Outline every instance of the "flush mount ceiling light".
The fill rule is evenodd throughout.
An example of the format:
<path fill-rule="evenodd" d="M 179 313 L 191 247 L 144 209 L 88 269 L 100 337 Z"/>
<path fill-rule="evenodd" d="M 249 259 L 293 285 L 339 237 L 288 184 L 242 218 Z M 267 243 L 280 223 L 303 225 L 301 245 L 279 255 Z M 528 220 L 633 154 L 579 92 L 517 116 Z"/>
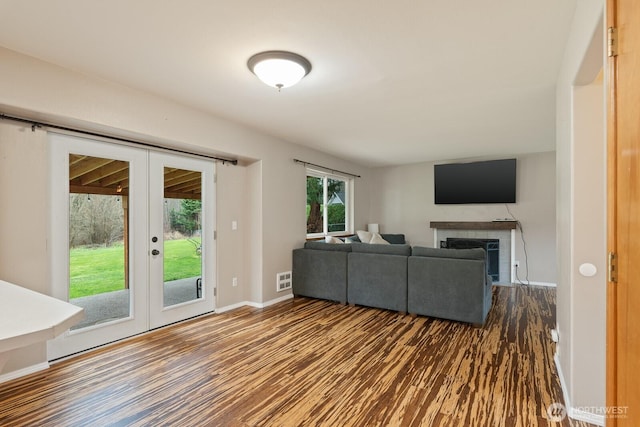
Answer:
<path fill-rule="evenodd" d="M 289 87 L 297 83 L 311 71 L 311 63 L 305 58 L 295 53 L 283 51 L 267 51 L 253 55 L 247 62 L 248 68 L 262 81 L 266 84 L 276 88 L 280 91 L 283 88 Z"/>

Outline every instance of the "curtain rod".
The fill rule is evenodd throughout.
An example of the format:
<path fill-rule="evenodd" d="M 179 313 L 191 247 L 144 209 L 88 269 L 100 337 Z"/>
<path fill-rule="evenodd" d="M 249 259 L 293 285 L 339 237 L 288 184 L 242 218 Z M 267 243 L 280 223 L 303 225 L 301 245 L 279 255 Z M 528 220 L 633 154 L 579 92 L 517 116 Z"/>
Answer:
<path fill-rule="evenodd" d="M 338 173 L 358 178 L 362 177 L 359 175 L 350 173 L 337 170 L 323 166 L 308 162 L 297 159 L 292 159 L 294 160 L 294 162 L 302 164 L 306 166 L 309 165 L 321 168 L 325 170 L 329 171 L 333 173 Z"/>
<path fill-rule="evenodd" d="M 224 158 L 177 149 L 173 148 L 169 148 L 149 143 L 137 141 L 119 137 L 97 133 L 48 123 L 45 123 L 0 113 L 0 119 L 8 120 L 30 124 L 33 132 L 37 128 L 45 127 L 60 130 L 78 133 L 96 137 L 105 138 L 147 147 L 171 151 L 184 154 L 197 155 L 203 157 L 220 161 L 224 164 L 229 163 L 236 166 L 239 160 Z"/>

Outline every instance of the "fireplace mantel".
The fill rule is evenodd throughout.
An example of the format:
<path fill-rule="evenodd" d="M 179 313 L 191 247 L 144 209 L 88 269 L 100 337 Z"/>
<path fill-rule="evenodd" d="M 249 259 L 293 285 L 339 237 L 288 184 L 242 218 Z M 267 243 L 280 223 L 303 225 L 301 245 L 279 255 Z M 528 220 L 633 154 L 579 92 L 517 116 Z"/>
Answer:
<path fill-rule="evenodd" d="M 430 221 L 430 227 L 434 229 L 464 230 L 515 230 L 517 226 L 517 222 L 515 221 L 472 221 Z"/>

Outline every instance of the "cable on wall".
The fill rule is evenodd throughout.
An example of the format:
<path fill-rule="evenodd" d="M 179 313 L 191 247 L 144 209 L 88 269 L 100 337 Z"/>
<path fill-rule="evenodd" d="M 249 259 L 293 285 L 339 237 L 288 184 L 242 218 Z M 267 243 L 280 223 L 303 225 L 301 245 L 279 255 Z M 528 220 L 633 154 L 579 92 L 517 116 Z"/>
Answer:
<path fill-rule="evenodd" d="M 306 167 L 308 165 L 314 166 L 330 172 L 332 173 L 336 173 L 353 177 L 358 178 L 362 177 L 359 175 L 347 172 L 336 170 L 332 168 L 327 167 L 304 161 L 298 159 L 294 159 L 293 158 L 294 162 L 302 164 Z"/>
<path fill-rule="evenodd" d="M 233 159 L 225 158 L 187 151 L 153 144 L 110 135 L 62 126 L 49 123 L 40 122 L 32 120 L 0 113 L 0 120 L 9 120 L 17 122 L 24 123 L 31 125 L 32 132 L 37 128 L 48 128 L 87 135 L 95 137 L 104 138 L 126 143 L 162 150 L 166 150 L 183 154 L 195 155 L 206 158 L 220 161 L 224 164 L 228 163 L 234 165 L 238 165 L 238 159 Z"/>

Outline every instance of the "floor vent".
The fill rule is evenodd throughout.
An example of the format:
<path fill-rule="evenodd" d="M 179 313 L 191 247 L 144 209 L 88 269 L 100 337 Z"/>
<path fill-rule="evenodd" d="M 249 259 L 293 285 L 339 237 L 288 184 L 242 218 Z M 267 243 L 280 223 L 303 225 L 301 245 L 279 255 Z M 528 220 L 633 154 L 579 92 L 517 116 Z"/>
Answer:
<path fill-rule="evenodd" d="M 292 275 L 291 270 L 287 272 L 277 273 L 277 286 L 276 290 L 279 292 L 286 290 L 291 289 L 292 285 Z"/>

